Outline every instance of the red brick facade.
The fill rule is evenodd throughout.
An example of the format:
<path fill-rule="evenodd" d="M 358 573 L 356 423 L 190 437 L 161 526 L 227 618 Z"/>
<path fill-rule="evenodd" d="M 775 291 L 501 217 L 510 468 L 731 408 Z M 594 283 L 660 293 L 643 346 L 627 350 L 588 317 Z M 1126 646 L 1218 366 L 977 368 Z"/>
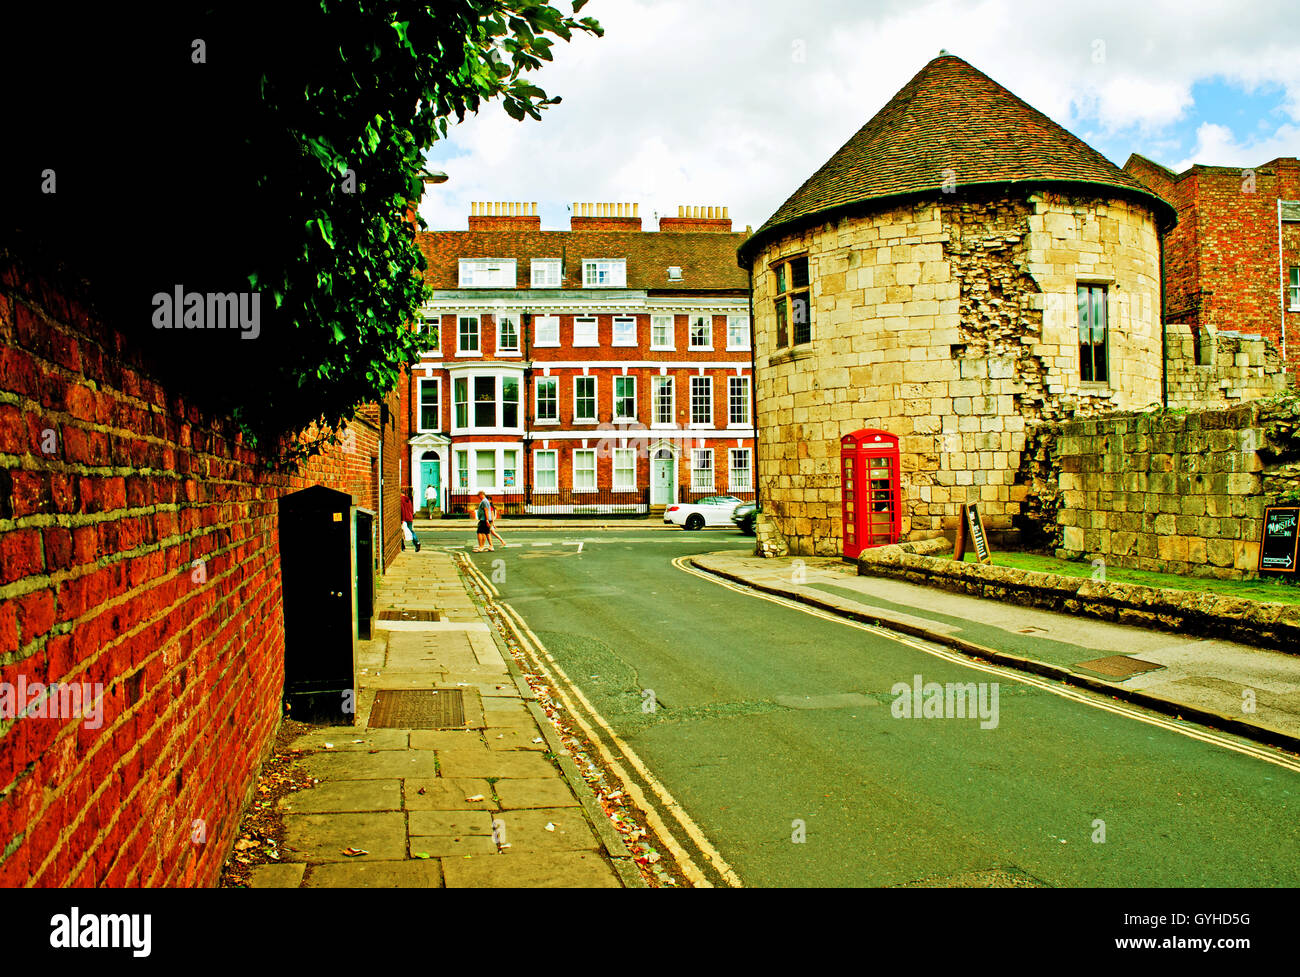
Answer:
<path fill-rule="evenodd" d="M 116 336 L 56 289 L 4 269 L 0 282 L 0 688 L 13 704 L 14 690 L 37 683 L 102 689 L 99 717 L 0 716 L 0 886 L 201 886 L 215 883 L 281 716 L 284 648 L 276 501 L 285 494 L 318 482 L 351 493 L 359 505 L 374 505 L 377 429 L 363 420 L 353 425 L 343 447 L 323 454 L 295 476 L 274 472 L 224 421 L 206 416 L 150 377 Z M 383 447 L 394 514 L 401 445 L 391 424 Z M 386 553 L 396 551 L 396 515 L 385 525 Z"/>
<path fill-rule="evenodd" d="M 625 511 L 633 503 L 638 511 L 721 492 L 750 498 L 753 492 L 753 421 L 748 282 L 735 263 L 735 248 L 742 239 L 725 219 L 680 220 L 680 229 L 645 233 L 632 205 L 589 205 L 605 212 L 573 217 L 569 231 L 540 231 L 540 217 L 476 213 L 468 218 L 469 231 L 432 233 L 419 236 L 429 264 L 426 279 L 435 291 L 420 328 L 429 337 L 426 355 L 413 371 L 408 398 L 412 427 L 410 472 L 420 506 L 426 485 L 437 482 L 440 508 L 463 509 L 481 487 L 496 500 L 518 503 L 506 511 Z M 591 259 L 622 263 L 610 283 L 594 284 L 583 269 Z M 463 277 L 462 263 L 491 259 L 497 266 L 487 286 Z M 534 261 L 556 261 L 549 278 L 534 280 Z M 480 413 L 475 401 L 480 390 L 486 399 Z M 652 489 L 652 458 L 660 480 Z"/>
<path fill-rule="evenodd" d="M 1236 331 L 1265 336 L 1286 353 L 1286 362 L 1294 375 L 1300 363 L 1300 303 L 1293 309 L 1289 289 L 1290 269 L 1300 267 L 1300 216 L 1281 222 L 1279 243 L 1279 201 L 1300 201 L 1300 159 L 1283 157 L 1249 169 L 1196 165 L 1178 175 L 1136 154 L 1127 161 L 1125 170 L 1175 206 L 1179 223 L 1165 237 L 1166 321 L 1183 323 L 1213 331 Z"/>

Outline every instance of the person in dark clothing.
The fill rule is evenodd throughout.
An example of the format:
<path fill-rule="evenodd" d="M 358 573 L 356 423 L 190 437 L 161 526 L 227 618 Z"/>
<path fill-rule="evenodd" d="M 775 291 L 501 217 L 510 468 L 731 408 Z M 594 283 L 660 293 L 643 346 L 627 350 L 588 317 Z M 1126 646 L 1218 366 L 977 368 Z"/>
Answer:
<path fill-rule="evenodd" d="M 477 521 L 476 531 L 478 544 L 473 552 L 493 551 L 490 540 L 492 507 L 484 491 L 478 492 L 479 500 L 475 513 Z"/>
<path fill-rule="evenodd" d="M 401 498 L 400 516 L 403 530 L 402 535 L 401 547 L 403 551 L 408 533 L 413 542 L 416 553 L 420 551 L 420 542 L 414 531 L 413 523 L 414 517 L 414 508 L 410 489 Z"/>

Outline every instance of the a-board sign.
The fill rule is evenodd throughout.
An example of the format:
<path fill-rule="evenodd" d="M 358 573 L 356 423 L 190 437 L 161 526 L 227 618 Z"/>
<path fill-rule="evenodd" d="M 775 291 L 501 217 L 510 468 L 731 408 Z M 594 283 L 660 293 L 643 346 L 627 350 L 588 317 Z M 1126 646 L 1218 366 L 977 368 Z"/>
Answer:
<path fill-rule="evenodd" d="M 961 518 L 959 522 L 954 555 L 954 560 L 963 561 L 968 546 L 973 549 L 977 560 L 982 563 L 991 563 L 991 556 L 987 539 L 978 510 L 977 504 L 963 504 Z"/>
<path fill-rule="evenodd" d="M 1297 573 L 1297 560 L 1300 543 L 1300 506 L 1265 506 L 1258 567 L 1259 572 Z"/>

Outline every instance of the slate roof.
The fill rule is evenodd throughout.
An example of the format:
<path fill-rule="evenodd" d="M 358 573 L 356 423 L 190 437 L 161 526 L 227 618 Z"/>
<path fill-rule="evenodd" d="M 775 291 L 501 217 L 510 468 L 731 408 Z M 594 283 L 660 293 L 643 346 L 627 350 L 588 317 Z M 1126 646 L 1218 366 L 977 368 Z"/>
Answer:
<path fill-rule="evenodd" d="M 1150 204 L 1161 224 L 1172 225 L 1176 217 L 1172 206 L 1092 148 L 959 57 L 945 54 L 933 59 L 812 176 L 799 187 L 740 250 L 743 263 L 775 229 L 795 225 L 822 214 L 872 201 L 942 190 L 945 170 L 952 169 L 959 194 L 963 186 L 998 184 L 1086 184 L 1107 189 Z"/>
<path fill-rule="evenodd" d="M 564 258 L 562 289 L 582 288 L 582 259 L 626 258 L 626 288 L 687 294 L 694 292 L 748 292 L 748 276 L 735 262 L 736 249 L 746 236 L 742 233 L 695 232 L 575 231 L 496 230 L 488 231 L 439 231 L 418 233 L 417 242 L 429 263 L 424 278 L 433 289 L 459 289 L 459 258 L 516 259 L 517 288 L 526 289 L 531 285 L 530 260 L 534 258 Z M 667 273 L 670 265 L 682 268 L 681 281 L 670 281 Z"/>

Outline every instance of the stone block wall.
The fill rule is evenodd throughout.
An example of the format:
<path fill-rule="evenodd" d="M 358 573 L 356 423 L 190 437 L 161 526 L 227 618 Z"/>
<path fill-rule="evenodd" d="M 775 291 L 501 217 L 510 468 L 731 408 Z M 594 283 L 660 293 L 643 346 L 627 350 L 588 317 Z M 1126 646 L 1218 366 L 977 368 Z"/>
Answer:
<path fill-rule="evenodd" d="M 1275 344 L 1264 336 L 1181 324 L 1166 325 L 1168 402 L 1170 407 L 1209 409 L 1277 396 L 1288 391 L 1292 384 Z"/>
<path fill-rule="evenodd" d="M 1045 508 L 1054 510 L 1059 533 L 1058 556 L 1069 559 L 1099 559 L 1115 566 L 1188 575 L 1235 579 L 1255 577 L 1264 506 L 1300 495 L 1300 400 L 1286 398 L 1222 410 L 1126 414 L 1057 424 L 1048 473 L 1036 483 L 1037 491 L 1050 498 L 1054 474 L 1059 494 Z"/>

